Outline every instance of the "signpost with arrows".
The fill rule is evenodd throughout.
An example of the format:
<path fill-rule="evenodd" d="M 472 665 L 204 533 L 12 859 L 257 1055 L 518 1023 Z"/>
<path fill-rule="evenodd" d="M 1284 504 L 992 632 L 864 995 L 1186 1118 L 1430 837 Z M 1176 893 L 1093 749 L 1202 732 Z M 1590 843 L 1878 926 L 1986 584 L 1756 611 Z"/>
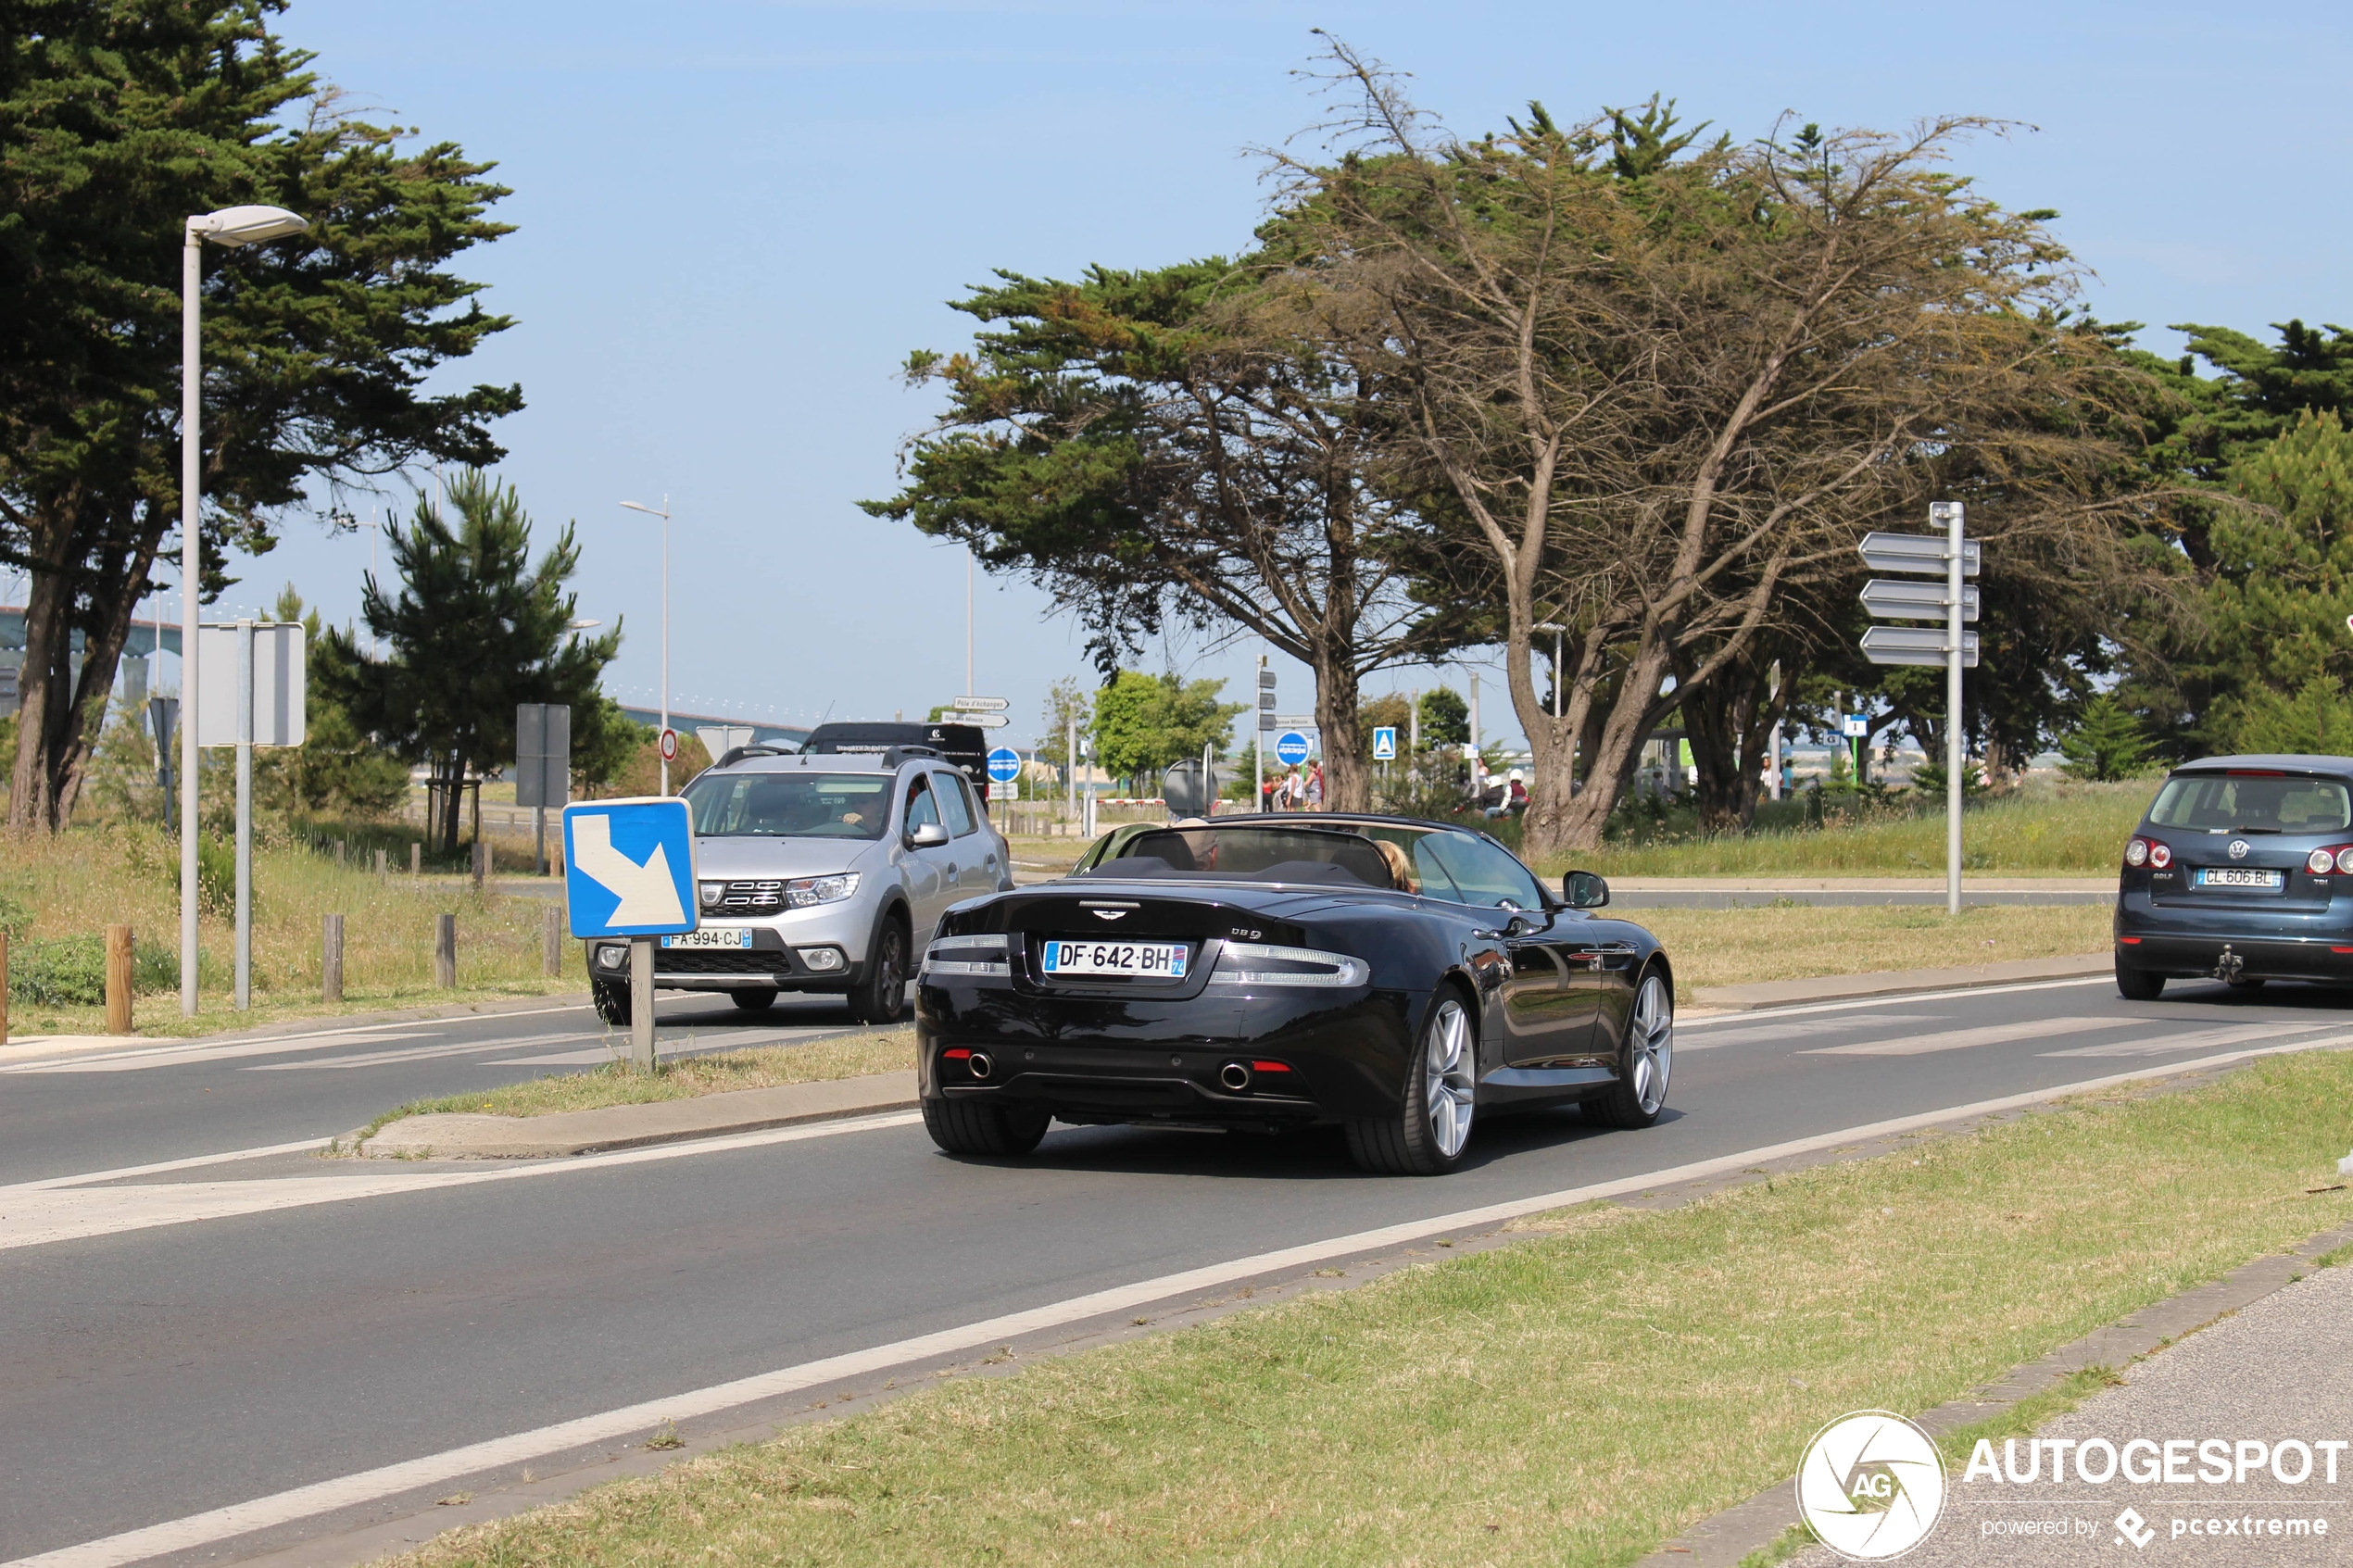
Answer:
<path fill-rule="evenodd" d="M 1944 528 L 1941 536 L 1872 533 L 1860 543 L 1859 553 L 1870 571 L 1924 576 L 1942 581 L 1870 580 L 1862 591 L 1861 601 L 1872 614 L 1891 621 L 1944 621 L 1943 627 L 1874 625 L 1866 632 L 1860 646 L 1875 665 L 1944 666 L 1946 671 L 1947 913 L 1959 913 L 1962 853 L 1961 814 L 1963 795 L 1962 670 L 1979 665 L 1979 636 L 1963 629 L 1980 618 L 1981 592 L 1963 580 L 1980 575 L 1981 545 L 1964 537 L 1964 508 L 1961 502 L 1934 502 L 1930 507 L 1930 523 Z"/>

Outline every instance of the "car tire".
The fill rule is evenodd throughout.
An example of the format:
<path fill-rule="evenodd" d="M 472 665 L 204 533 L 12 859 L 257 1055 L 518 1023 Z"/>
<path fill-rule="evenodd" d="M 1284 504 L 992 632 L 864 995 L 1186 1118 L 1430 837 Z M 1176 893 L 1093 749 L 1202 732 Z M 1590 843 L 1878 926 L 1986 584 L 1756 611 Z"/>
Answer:
<path fill-rule="evenodd" d="M 600 981 L 592 982 L 592 999 L 598 1016 L 608 1024 L 625 1027 L 631 1021 L 630 993 L 627 985 Z"/>
<path fill-rule="evenodd" d="M 1374 1174 L 1434 1175 L 1450 1173 L 1460 1164 L 1475 1115 L 1478 1042 L 1476 1022 L 1461 994 L 1451 989 L 1441 993 L 1409 1062 L 1400 1112 L 1390 1117 L 1352 1120 L 1345 1129 L 1351 1155 L 1360 1168 Z"/>
<path fill-rule="evenodd" d="M 2166 976 L 2131 966 L 2120 957 L 2115 960 L 2115 982 L 2120 996 L 2124 998 L 2138 1001 L 2158 1000 L 2166 985 Z"/>
<path fill-rule="evenodd" d="M 929 1135 L 939 1148 L 950 1154 L 988 1157 L 1021 1157 L 1034 1151 L 1051 1123 L 1051 1113 L 1043 1109 L 955 1100 L 925 1098 L 922 1103 L 923 1119 Z"/>
<path fill-rule="evenodd" d="M 1665 973 L 1654 967 L 1638 983 L 1628 1020 L 1618 1080 L 1594 1105 L 1602 1121 L 1614 1127 L 1631 1130 L 1653 1126 L 1663 1110 L 1671 1076 L 1673 1054 L 1673 1008 L 1671 987 Z"/>
<path fill-rule="evenodd" d="M 729 996 L 735 1006 L 745 1011 L 762 1011 L 773 1006 L 779 995 L 779 989 L 774 987 L 731 989 Z"/>
<path fill-rule="evenodd" d="M 897 1022 L 904 1010 L 908 972 L 909 930 L 894 912 L 885 917 L 875 936 L 866 974 L 851 987 L 847 997 L 853 1020 L 871 1024 Z"/>

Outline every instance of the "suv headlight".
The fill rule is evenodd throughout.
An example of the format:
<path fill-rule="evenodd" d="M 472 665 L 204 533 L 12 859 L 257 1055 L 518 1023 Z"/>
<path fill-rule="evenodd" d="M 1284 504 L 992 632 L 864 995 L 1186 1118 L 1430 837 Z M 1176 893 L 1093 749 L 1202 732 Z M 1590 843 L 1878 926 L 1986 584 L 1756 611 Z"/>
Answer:
<path fill-rule="evenodd" d="M 1227 941 L 1207 983 L 1213 985 L 1290 986 L 1345 988 L 1363 985 L 1369 977 L 1369 966 L 1359 958 L 1306 948 Z"/>
<path fill-rule="evenodd" d="M 1010 978 L 1010 966 L 1007 939 L 1003 935 L 975 935 L 938 937 L 927 947 L 918 978 L 948 976 Z"/>
<path fill-rule="evenodd" d="M 787 882 L 785 886 L 786 901 L 790 908 L 804 908 L 846 900 L 854 895 L 859 884 L 859 873 L 849 872 L 822 877 L 797 879 Z"/>

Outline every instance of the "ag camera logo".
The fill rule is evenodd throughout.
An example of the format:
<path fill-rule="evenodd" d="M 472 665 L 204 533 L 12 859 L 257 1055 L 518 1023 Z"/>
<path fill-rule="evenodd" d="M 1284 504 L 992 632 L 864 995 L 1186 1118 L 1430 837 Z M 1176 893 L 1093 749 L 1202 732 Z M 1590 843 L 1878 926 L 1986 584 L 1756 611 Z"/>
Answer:
<path fill-rule="evenodd" d="M 1946 1498 L 1946 1477 L 1934 1441 L 1914 1423 L 1891 1411 L 1866 1410 L 1839 1418 L 1818 1432 L 1805 1449 L 1796 1478 L 1796 1498 L 1801 1515 L 1821 1541 L 1841 1557 L 1858 1562 L 1880 1562 L 1900 1557 L 1931 1534 L 1940 1516 Z"/>

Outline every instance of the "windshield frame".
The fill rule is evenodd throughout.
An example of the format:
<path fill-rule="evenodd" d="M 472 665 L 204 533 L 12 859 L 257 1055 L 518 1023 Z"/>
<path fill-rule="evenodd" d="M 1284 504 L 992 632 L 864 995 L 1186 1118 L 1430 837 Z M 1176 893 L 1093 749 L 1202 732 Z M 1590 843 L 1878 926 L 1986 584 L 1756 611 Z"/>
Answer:
<path fill-rule="evenodd" d="M 698 838 L 837 842 L 865 845 L 887 838 L 897 814 L 898 778 L 893 772 L 848 769 L 778 768 L 737 771 L 709 769 L 686 784 L 680 793 L 689 809 L 694 834 Z M 841 792 L 848 805 L 849 797 L 872 797 L 872 821 L 862 809 L 860 821 L 852 824 L 839 816 L 811 826 L 837 827 L 845 831 L 773 831 L 743 826 L 723 829 L 715 822 L 706 826 L 702 797 L 717 796 L 724 791 L 739 797 L 764 784 L 815 796 L 828 780 L 855 784 L 857 788 Z M 729 803 L 740 814 L 741 805 Z"/>

